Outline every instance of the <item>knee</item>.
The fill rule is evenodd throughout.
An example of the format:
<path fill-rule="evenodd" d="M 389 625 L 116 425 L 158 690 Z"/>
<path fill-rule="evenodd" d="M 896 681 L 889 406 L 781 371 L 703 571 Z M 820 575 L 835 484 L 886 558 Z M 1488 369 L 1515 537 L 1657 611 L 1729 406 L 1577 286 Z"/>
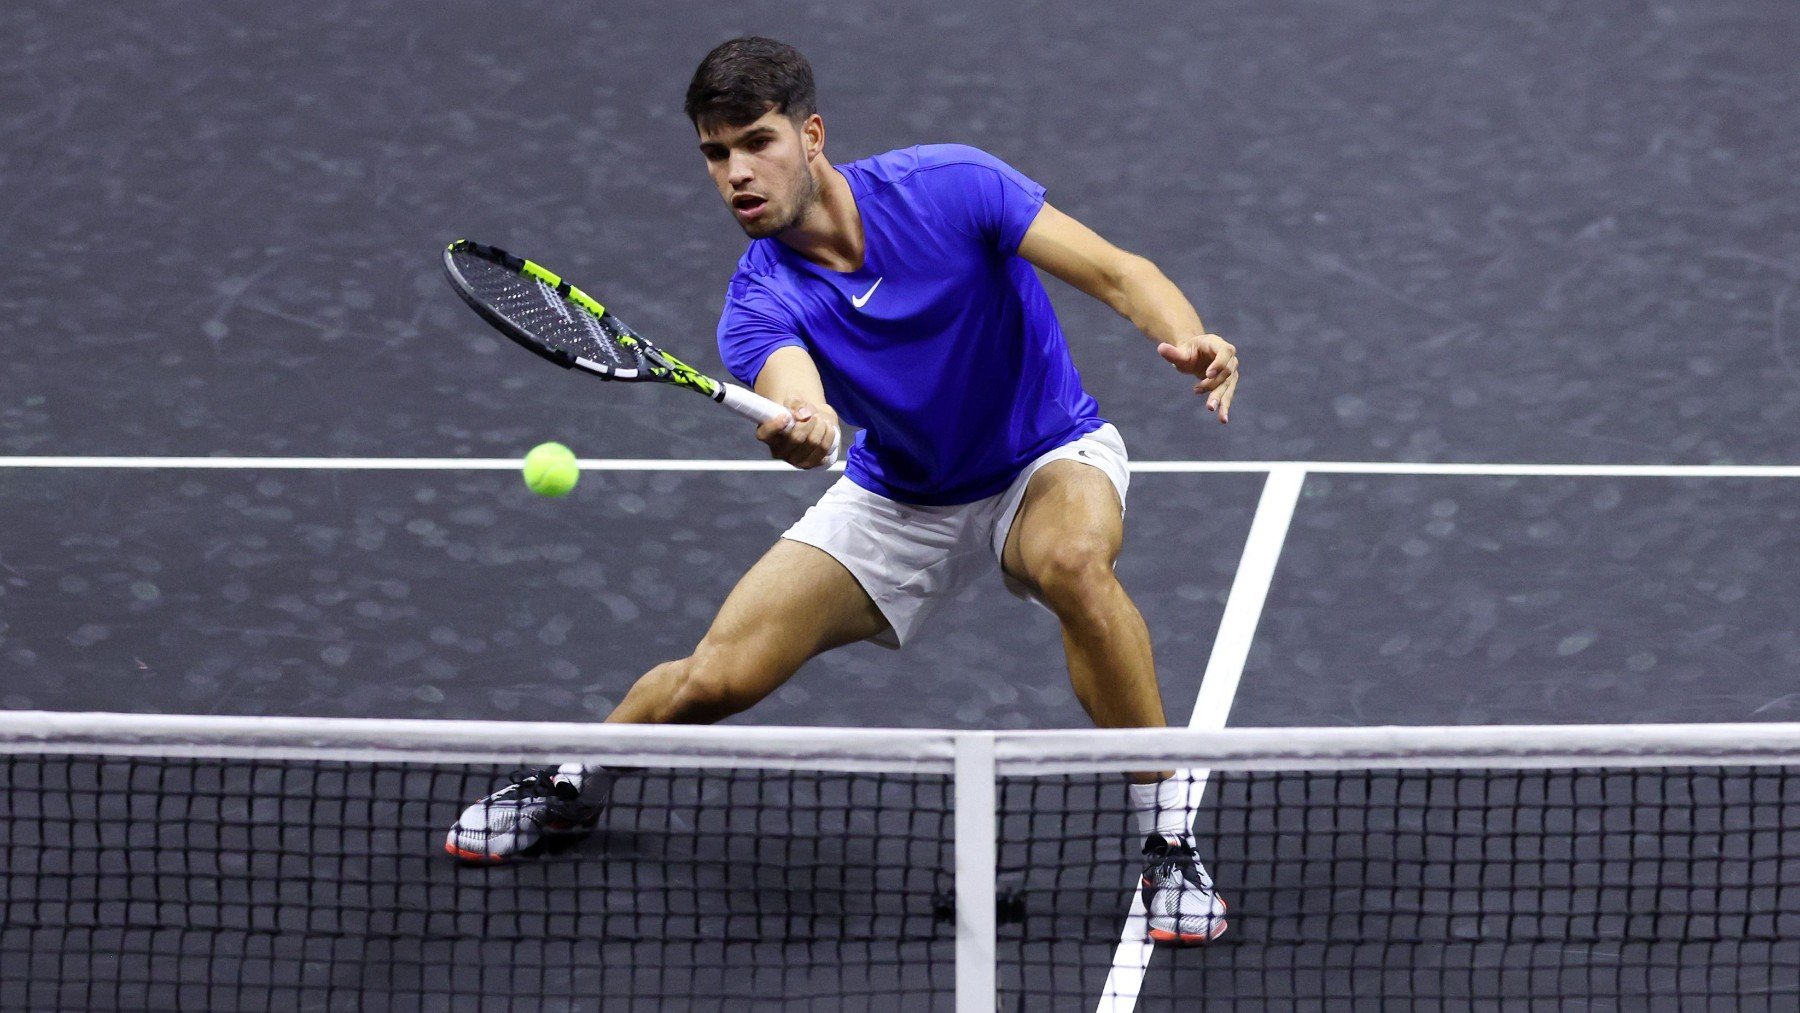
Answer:
<path fill-rule="evenodd" d="M 703 723 L 717 721 L 741 711 L 754 701 L 745 698 L 738 685 L 733 667 L 720 651 L 703 644 L 690 657 L 670 663 L 675 669 L 675 689 L 670 699 L 671 714 L 665 720 L 678 723 Z"/>
<path fill-rule="evenodd" d="M 1077 535 L 1064 540 L 1046 552 L 1036 565 L 1034 575 L 1044 601 L 1059 612 L 1066 609 L 1083 610 L 1099 600 L 1116 581 L 1112 568 L 1113 554 L 1110 545 L 1100 538 L 1086 535 Z"/>

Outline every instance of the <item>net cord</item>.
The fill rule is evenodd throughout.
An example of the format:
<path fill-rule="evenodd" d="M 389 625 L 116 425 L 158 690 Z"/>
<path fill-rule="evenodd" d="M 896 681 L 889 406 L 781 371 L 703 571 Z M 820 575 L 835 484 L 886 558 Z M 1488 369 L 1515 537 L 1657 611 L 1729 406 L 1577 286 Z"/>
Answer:
<path fill-rule="evenodd" d="M 1001 733 L 996 736 L 996 768 L 1001 775 L 1022 776 L 1111 771 L 1124 772 L 1171 764 L 1217 770 L 1523 769 L 1748 765 L 1779 765 L 1800 762 L 1800 723 L 1717 723 L 1705 724 L 1454 726 L 1394 726 L 1339 728 L 1278 728 L 1071 730 L 1059 732 Z"/>
<path fill-rule="evenodd" d="M 1800 761 L 1800 723 L 1403 727 L 1068 730 L 1013 732 L 805 727 L 608 725 L 593 723 L 415 720 L 0 711 L 0 753 L 28 753 L 461 763 L 590 760 L 622 766 L 864 771 L 952 774 L 959 737 L 991 736 L 998 777 L 1187 767 L 1265 770 L 1486 768 L 1517 769 L 1595 766 L 1772 765 Z"/>
<path fill-rule="evenodd" d="M 0 754 L 28 753 L 453 764 L 587 762 L 628 767 L 723 768 L 951 774 L 955 733 L 890 729 L 636 726 L 589 723 L 414 720 L 342 718 L 167 715 L 12 711 L 0 713 Z"/>

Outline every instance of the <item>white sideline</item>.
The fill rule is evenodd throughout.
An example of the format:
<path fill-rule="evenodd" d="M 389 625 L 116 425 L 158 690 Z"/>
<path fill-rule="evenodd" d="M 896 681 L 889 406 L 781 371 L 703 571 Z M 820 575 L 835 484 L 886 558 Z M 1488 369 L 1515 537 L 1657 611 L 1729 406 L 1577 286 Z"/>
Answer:
<path fill-rule="evenodd" d="M 1282 465 L 1271 468 L 1257 507 L 1189 722 L 1189 729 L 1219 730 L 1225 727 L 1306 474 L 1302 465 Z M 1143 981 L 1155 948 L 1147 936 L 1147 925 L 1141 893 L 1132 890 L 1130 908 L 1097 1009 L 1099 1013 L 1129 1013 L 1136 1008 Z M 1191 821 L 1203 795 L 1209 769 L 1177 770 L 1174 777 L 1187 783 L 1188 798 L 1184 806 Z"/>
<path fill-rule="evenodd" d="M 1431 463 L 1300 461 L 1163 461 L 1132 461 L 1131 470 L 1137 474 L 1180 473 L 1270 473 L 1290 467 L 1318 474 L 1520 477 L 1711 478 L 1800 478 L 1800 465 L 1600 465 L 1535 463 Z M 0 468 L 105 469 L 403 470 L 416 471 L 513 470 L 520 467 L 522 458 L 196 457 L 81 456 L 0 456 Z M 581 468 L 592 471 L 777 472 L 793 470 L 783 462 L 752 459 L 669 459 L 581 458 Z"/>

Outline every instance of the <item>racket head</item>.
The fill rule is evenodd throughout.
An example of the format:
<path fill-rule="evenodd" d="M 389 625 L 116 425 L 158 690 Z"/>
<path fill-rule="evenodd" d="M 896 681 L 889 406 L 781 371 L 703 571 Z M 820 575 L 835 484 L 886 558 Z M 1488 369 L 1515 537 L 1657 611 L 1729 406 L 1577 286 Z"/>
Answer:
<path fill-rule="evenodd" d="M 540 265 L 491 246 L 458 239 L 445 250 L 443 258 L 446 277 L 459 296 L 487 322 L 516 343 L 565 368 L 580 369 L 607 380 L 629 382 L 666 382 L 717 398 L 720 384 L 645 340 L 593 298 Z"/>

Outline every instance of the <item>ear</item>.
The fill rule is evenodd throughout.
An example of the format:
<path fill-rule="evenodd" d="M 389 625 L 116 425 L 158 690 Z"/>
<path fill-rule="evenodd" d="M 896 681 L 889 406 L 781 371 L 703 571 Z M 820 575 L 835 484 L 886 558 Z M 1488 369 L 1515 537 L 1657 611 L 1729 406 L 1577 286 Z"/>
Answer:
<path fill-rule="evenodd" d="M 826 133 L 824 122 L 819 114 L 813 113 L 801 124 L 801 133 L 806 157 L 809 160 L 822 154 L 825 146 Z"/>

